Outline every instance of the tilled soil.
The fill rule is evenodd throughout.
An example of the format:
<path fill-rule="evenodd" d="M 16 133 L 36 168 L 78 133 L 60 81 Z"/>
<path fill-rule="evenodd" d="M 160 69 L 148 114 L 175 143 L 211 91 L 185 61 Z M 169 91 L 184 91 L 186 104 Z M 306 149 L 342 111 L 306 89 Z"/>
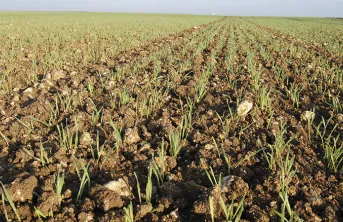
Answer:
<path fill-rule="evenodd" d="M 289 203 L 293 211 L 304 221 L 342 221 L 343 186 L 341 173 L 332 171 L 328 166 L 323 147 L 314 127 L 309 128 L 304 118 L 304 112 L 314 110 L 313 126 L 317 126 L 323 119 L 328 120 L 328 134 L 334 129 L 335 136 L 342 134 L 343 118 L 328 102 L 326 95 L 317 92 L 317 84 L 308 80 L 319 68 L 308 64 L 328 64 L 332 70 L 342 70 L 342 59 L 322 48 L 306 45 L 289 36 L 239 18 L 224 18 L 215 22 L 190 29 L 150 43 L 134 50 L 123 53 L 113 60 L 76 69 L 72 67 L 55 71 L 40 78 L 39 82 L 25 89 L 16 88 L 12 93 L 1 98 L 0 179 L 14 203 L 22 221 L 125 221 L 127 207 L 132 203 L 135 221 L 211 221 L 225 221 L 225 215 L 220 205 L 220 199 L 229 204 L 234 201 L 235 208 L 240 200 L 244 200 L 241 221 L 281 221 L 276 212 L 281 212 L 283 201 L 279 194 L 283 183 L 281 170 L 271 170 L 266 159 L 266 153 L 276 141 L 283 125 L 285 142 L 294 137 L 287 146 L 294 161 L 292 168 L 294 175 L 287 182 Z M 182 123 L 189 102 L 195 104 L 191 116 L 191 124 L 183 141 L 181 150 L 177 156 L 170 155 L 170 132 L 177 130 Z M 262 110 L 251 72 L 251 66 L 261 71 L 260 85 L 272 90 L 270 96 L 272 102 Z M 149 168 L 154 162 L 160 170 L 164 166 L 162 179 L 158 179 L 153 172 L 151 201 L 146 194 Z M 292 83 L 303 86 L 298 107 L 287 94 Z M 197 87 L 205 72 L 210 72 L 204 97 L 198 100 Z M 338 89 L 343 87 L 334 81 L 328 82 L 318 76 L 318 82 L 327 84 L 326 89 L 341 99 Z M 240 118 L 237 110 L 238 104 L 243 101 L 254 104 L 249 113 Z M 65 176 L 60 200 L 57 191 L 56 175 Z M 289 47 L 295 45 L 308 53 L 292 56 Z M 6 200 L 6 212 L 14 221 L 17 217 Z M 83 191 L 79 192 L 86 167 L 89 175 Z M 0 205 L 0 220 L 5 222 L 4 206 Z M 280 71 L 287 77 L 282 83 L 276 76 Z M 211 215 L 209 196 L 214 198 L 214 211 Z M 278 50 L 272 46 L 275 41 L 281 42 L 283 48 Z M 266 60 L 260 46 L 264 46 L 270 56 Z M 273 37 L 268 39 L 258 33 L 268 32 Z M 249 55 L 254 56 L 254 65 L 249 64 Z M 232 118 L 231 122 L 225 125 L 225 119 Z"/>

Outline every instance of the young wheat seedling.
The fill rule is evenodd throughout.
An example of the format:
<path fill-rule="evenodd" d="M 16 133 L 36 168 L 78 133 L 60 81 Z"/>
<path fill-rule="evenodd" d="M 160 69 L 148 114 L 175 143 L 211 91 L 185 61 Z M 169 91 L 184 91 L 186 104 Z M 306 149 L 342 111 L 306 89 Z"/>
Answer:
<path fill-rule="evenodd" d="M 46 215 L 43 214 L 40 210 L 35 207 L 34 208 L 34 212 L 40 220 L 41 218 L 46 219 Z"/>
<path fill-rule="evenodd" d="M 94 86 L 93 82 L 89 79 L 88 80 L 87 88 L 89 92 L 91 97 L 93 97 L 94 93 Z"/>
<path fill-rule="evenodd" d="M 43 145 L 42 141 L 40 141 L 40 158 L 38 158 L 33 155 L 25 148 L 24 149 L 25 152 L 34 159 L 40 162 L 43 167 L 46 165 L 51 163 L 50 159 L 48 157 L 47 151 L 45 149 Z"/>
<path fill-rule="evenodd" d="M 125 215 L 125 222 L 134 222 L 133 207 L 132 202 L 130 202 L 131 203 L 127 206 L 129 207 L 124 207 Z"/>
<path fill-rule="evenodd" d="M 287 191 L 283 191 L 279 193 L 279 195 L 282 201 L 281 210 L 281 212 L 279 212 L 275 210 L 274 211 L 275 214 L 280 217 L 281 220 L 279 221 L 284 222 L 291 222 L 295 221 L 298 222 L 304 221 L 295 213 L 297 212 L 293 211 L 291 207 L 288 199 L 288 195 Z M 288 218 L 287 219 L 286 213 L 288 214 Z"/>
<path fill-rule="evenodd" d="M 17 221 L 21 221 L 21 219 L 19 215 L 18 211 L 12 199 L 7 190 L 2 182 L 0 182 L 2 190 L 2 202 L 4 210 L 4 214 L 7 221 L 10 221 L 8 217 L 7 211 L 5 205 L 5 198 L 8 201 L 12 209 L 15 214 L 17 219 L 19 220 Z"/>
<path fill-rule="evenodd" d="M 293 105 L 296 109 L 297 108 L 299 107 L 300 97 L 300 95 L 301 91 L 302 93 L 303 87 L 297 85 L 293 83 L 292 83 L 289 89 L 288 94 L 293 103 Z"/>
<path fill-rule="evenodd" d="M 152 157 L 153 161 L 152 164 L 153 172 L 156 178 L 158 185 L 159 188 L 164 181 L 164 180 L 166 169 L 165 163 L 164 140 L 162 140 L 161 147 L 162 148 L 158 150 L 159 158 L 158 156 L 159 162 L 161 164 L 156 163 L 154 156 Z"/>
<path fill-rule="evenodd" d="M 91 152 L 93 159 L 95 159 L 98 166 L 102 157 L 103 155 L 104 157 L 105 152 L 105 148 L 106 140 L 100 147 L 100 138 L 99 131 L 97 131 L 96 142 L 96 152 L 95 154 L 94 149 L 90 141 L 88 141 L 89 143 L 90 149 L 91 147 Z"/>
<path fill-rule="evenodd" d="M 147 203 L 151 202 L 152 194 L 152 175 L 153 169 L 150 164 L 148 171 L 148 180 L 146 186 L 146 201 Z"/>
<path fill-rule="evenodd" d="M 138 195 L 140 203 L 142 202 L 141 199 L 141 192 L 140 183 L 137 175 L 135 171 L 134 174 L 134 175 L 136 179 L 136 183 Z"/>
<path fill-rule="evenodd" d="M 77 123 L 75 120 L 75 123 L 76 131 L 74 135 L 71 133 L 67 125 L 65 128 L 62 123 L 59 127 L 59 125 L 57 125 L 58 137 L 59 135 L 58 140 L 60 144 L 60 147 L 65 148 L 68 150 L 66 151 L 70 151 L 74 148 L 76 151 L 77 149 L 79 140 Z"/>
<path fill-rule="evenodd" d="M 80 180 L 80 185 L 79 190 L 77 196 L 76 202 L 78 202 L 81 198 L 85 188 L 86 184 L 88 184 L 88 188 L 90 188 L 90 177 L 88 172 L 89 164 L 86 167 L 82 162 L 82 166 L 83 172 L 82 177 L 78 166 L 79 165 L 79 161 L 75 158 L 74 157 L 74 162 L 75 170 Z"/>
<path fill-rule="evenodd" d="M 55 177 L 55 185 L 57 198 L 57 202 L 59 206 L 61 206 L 62 198 L 62 191 L 64 184 L 65 175 L 64 171 L 61 175 L 60 170 L 59 168 L 57 174 Z"/>
<path fill-rule="evenodd" d="M 214 203 L 213 196 L 209 196 L 209 205 L 211 217 L 212 222 L 216 221 L 215 220 L 215 216 L 214 211 L 215 211 L 214 207 Z"/>
<path fill-rule="evenodd" d="M 182 148 L 183 147 L 182 134 L 179 130 L 175 130 L 175 131 L 170 132 L 168 138 L 169 136 L 170 147 L 169 151 L 170 155 L 176 157 Z"/>
<path fill-rule="evenodd" d="M 261 110 L 265 111 L 264 110 L 267 108 L 271 106 L 271 100 L 270 95 L 271 91 L 269 91 L 264 87 L 263 87 L 259 89 L 258 102 L 261 109 Z"/>
<path fill-rule="evenodd" d="M 117 153 L 119 152 L 120 148 L 120 146 L 122 142 L 121 130 L 119 129 L 118 128 L 113 122 L 114 121 L 108 122 L 109 123 L 113 130 L 113 135 L 115 142 L 115 149 Z"/>
<path fill-rule="evenodd" d="M 220 206 L 222 210 L 224 213 L 226 220 L 224 221 L 238 222 L 240 221 L 242 214 L 244 210 L 244 201 L 245 197 L 242 198 L 236 207 L 236 210 L 234 210 L 235 206 L 234 201 L 233 199 L 231 203 L 232 204 L 226 205 L 222 197 L 220 195 Z"/>
<path fill-rule="evenodd" d="M 269 168 L 273 170 L 275 170 L 278 163 L 281 161 L 282 155 L 287 148 L 288 148 L 290 143 L 298 136 L 296 135 L 293 136 L 286 142 L 285 143 L 284 136 L 286 132 L 285 124 L 281 124 L 280 128 L 278 132 L 275 136 L 275 141 L 273 145 L 269 145 L 270 151 L 271 152 L 266 152 L 263 150 L 264 155 L 269 165 Z"/>
<path fill-rule="evenodd" d="M 328 167 L 336 173 L 339 171 L 339 167 L 340 167 L 343 160 L 343 146 L 342 142 L 341 145 L 338 144 L 340 140 L 340 135 L 337 135 L 337 137 L 332 137 L 332 142 L 333 140 L 332 146 L 330 143 L 331 138 L 330 140 L 329 138 L 325 145 L 325 159 L 326 159 L 328 163 Z"/>

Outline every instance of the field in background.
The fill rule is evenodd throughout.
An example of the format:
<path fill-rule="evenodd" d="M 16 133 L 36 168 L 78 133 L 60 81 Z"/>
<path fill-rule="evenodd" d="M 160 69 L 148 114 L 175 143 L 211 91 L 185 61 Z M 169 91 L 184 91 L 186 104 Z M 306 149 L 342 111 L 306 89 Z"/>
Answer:
<path fill-rule="evenodd" d="M 24 13 L 15 12 L 11 13 L 0 13 L 0 40 L 1 44 L 0 55 L 1 56 L 0 65 L 2 69 L 2 75 L 8 76 L 9 80 L 0 80 L 1 81 L 12 82 L 12 76 L 15 76 L 11 85 L 19 79 L 24 81 L 25 85 L 29 84 L 33 81 L 37 80 L 37 75 L 51 71 L 67 68 L 78 68 L 103 61 L 109 61 L 123 51 L 135 48 L 148 42 L 191 27 L 217 20 L 219 17 L 208 16 L 166 15 L 142 14 L 87 13 Z"/>
<path fill-rule="evenodd" d="M 51 219 L 77 221 L 329 221 L 339 221 L 343 216 L 343 144 L 342 140 L 343 126 L 343 53 L 342 46 L 343 20 L 327 18 L 220 17 L 208 16 L 90 13 L 0 13 L 0 196 L 0 220 L 35 221 Z"/>

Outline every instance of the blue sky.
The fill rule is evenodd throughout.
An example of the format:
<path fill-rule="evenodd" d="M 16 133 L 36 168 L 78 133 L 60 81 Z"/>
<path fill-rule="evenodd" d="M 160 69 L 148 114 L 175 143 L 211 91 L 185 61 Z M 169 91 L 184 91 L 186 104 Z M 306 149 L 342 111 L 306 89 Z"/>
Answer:
<path fill-rule="evenodd" d="M 161 0 L 0 0 L 0 10 L 29 11 L 98 11 L 121 12 L 140 12 L 163 13 L 207 14 L 216 13 L 222 15 L 247 15 L 286 16 L 313 16 L 336 17 L 343 17 L 343 0 L 265 0 L 175 0 L 171 1 Z"/>

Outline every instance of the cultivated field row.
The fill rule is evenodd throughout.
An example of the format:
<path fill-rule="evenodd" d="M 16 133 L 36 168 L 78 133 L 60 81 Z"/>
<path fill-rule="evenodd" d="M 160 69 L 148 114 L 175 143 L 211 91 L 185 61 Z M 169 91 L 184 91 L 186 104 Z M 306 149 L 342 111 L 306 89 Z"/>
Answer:
<path fill-rule="evenodd" d="M 284 29 L 274 27 L 272 22 L 266 26 L 263 18 L 246 18 L 227 17 L 214 20 L 146 42 L 139 46 L 121 50 L 111 57 L 84 63 L 77 62 L 50 70 L 27 81 L 13 74 L 10 81 L 20 84 L 9 87 L 9 76 L 3 79 L 1 104 L 0 177 L 2 184 L 2 219 L 29 221 L 44 219 L 62 221 L 238 221 L 339 221 L 342 216 L 342 174 L 343 146 L 341 138 L 343 117 L 342 90 L 343 83 L 342 60 L 339 53 L 324 45 L 320 46 L 306 40 L 306 31 L 291 35 Z"/>

